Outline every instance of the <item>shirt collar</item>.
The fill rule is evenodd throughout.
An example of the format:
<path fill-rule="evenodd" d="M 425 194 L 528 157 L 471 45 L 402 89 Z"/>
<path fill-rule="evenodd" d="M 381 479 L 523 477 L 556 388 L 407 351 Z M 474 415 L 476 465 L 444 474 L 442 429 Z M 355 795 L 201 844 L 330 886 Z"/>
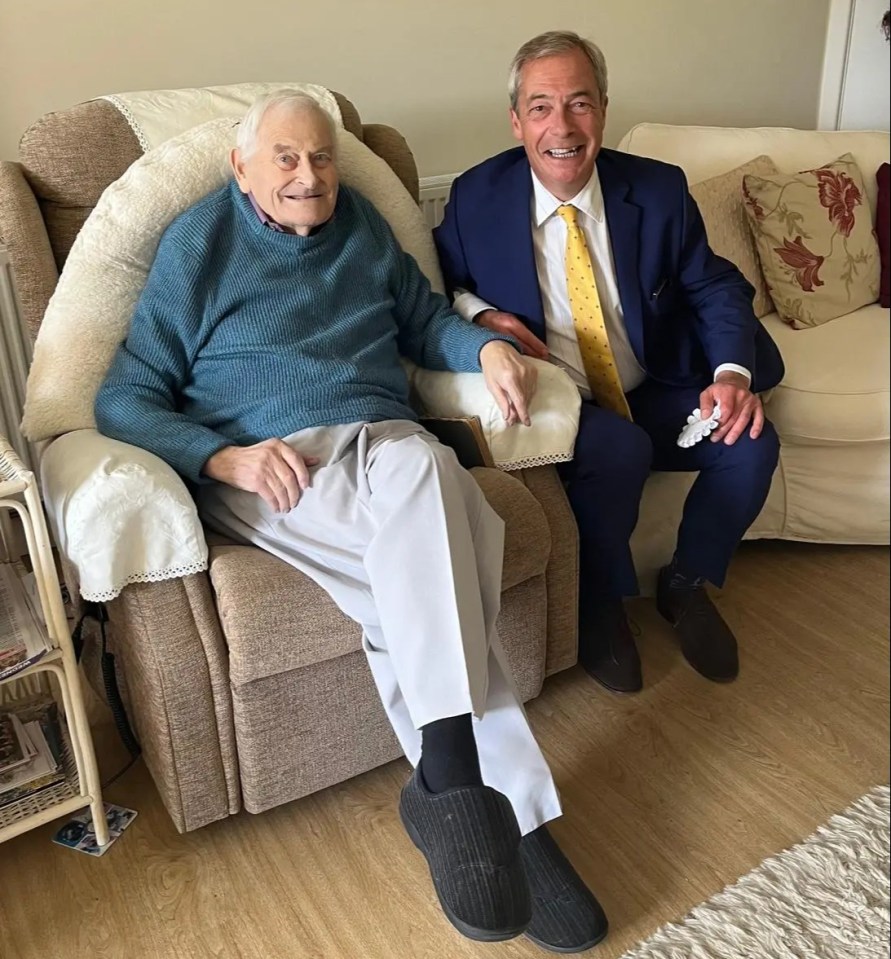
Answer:
<path fill-rule="evenodd" d="M 260 206 L 251 192 L 247 194 L 253 208 L 261 222 L 273 230 L 280 232 L 286 232 L 282 226 L 270 218 Z"/>
<path fill-rule="evenodd" d="M 553 196 L 541 183 L 533 171 L 532 175 L 533 185 L 533 219 L 535 227 L 541 227 L 556 211 L 562 205 L 573 205 L 581 212 L 599 222 L 604 219 L 604 208 L 603 197 L 596 164 L 589 180 L 576 196 L 568 201 L 562 201 Z"/>

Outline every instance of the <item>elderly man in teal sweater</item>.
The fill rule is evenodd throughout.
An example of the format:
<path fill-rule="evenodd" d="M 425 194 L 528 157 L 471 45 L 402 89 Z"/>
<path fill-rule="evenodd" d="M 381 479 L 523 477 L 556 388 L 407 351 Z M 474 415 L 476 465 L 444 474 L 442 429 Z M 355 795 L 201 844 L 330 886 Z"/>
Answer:
<path fill-rule="evenodd" d="M 545 823 L 561 814 L 556 789 L 508 674 L 494 625 L 500 602 L 504 526 L 455 457 L 417 423 L 400 354 L 429 369 L 482 372 L 508 423 L 527 424 L 535 374 L 508 338 L 463 321 L 429 285 L 413 258 L 400 249 L 382 216 L 359 193 L 338 184 L 335 127 L 316 101 L 288 90 L 255 102 L 240 126 L 232 159 L 234 180 L 185 211 L 165 232 L 130 328 L 96 400 L 96 417 L 100 432 L 153 451 L 194 484 L 202 518 L 214 529 L 272 552 L 313 578 L 363 630 L 363 644 L 381 699 L 414 771 L 400 795 L 399 814 L 413 842 L 426 857 L 443 912 L 458 930 L 475 940 L 498 941 L 524 933 L 546 949 L 573 953 L 590 947 L 607 933 L 601 907 L 548 833 Z"/>

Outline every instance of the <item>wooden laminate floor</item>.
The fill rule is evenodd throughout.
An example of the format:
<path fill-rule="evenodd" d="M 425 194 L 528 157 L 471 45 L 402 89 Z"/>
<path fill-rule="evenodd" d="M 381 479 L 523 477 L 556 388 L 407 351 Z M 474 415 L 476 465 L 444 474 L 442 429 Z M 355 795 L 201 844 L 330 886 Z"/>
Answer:
<path fill-rule="evenodd" d="M 611 936 L 589 956 L 612 959 L 781 849 L 795 842 L 889 775 L 889 553 L 887 549 L 761 543 L 744 545 L 718 603 L 740 639 L 742 675 L 734 685 L 711 685 L 687 667 L 649 600 L 632 604 L 644 663 L 646 690 L 633 698 L 607 694 L 576 668 L 553 678 L 528 710 L 564 797 L 565 813 L 552 830 L 604 904 L 612 924 Z M 262 816 L 241 815 L 181 837 L 174 830 L 141 762 L 108 789 L 106 799 L 139 809 L 138 819 L 104 858 L 96 859 L 50 844 L 53 827 L 43 827 L 0 846 L 0 956 L 4 959 L 202 959 L 213 956 L 228 959 L 516 959 L 547 955 L 525 940 L 489 946 L 466 942 L 446 923 L 435 901 L 424 862 L 405 835 L 396 813 L 396 800 L 409 766 L 402 760 Z M 105 777 L 120 767 L 123 753 L 104 714 L 95 730 Z"/>

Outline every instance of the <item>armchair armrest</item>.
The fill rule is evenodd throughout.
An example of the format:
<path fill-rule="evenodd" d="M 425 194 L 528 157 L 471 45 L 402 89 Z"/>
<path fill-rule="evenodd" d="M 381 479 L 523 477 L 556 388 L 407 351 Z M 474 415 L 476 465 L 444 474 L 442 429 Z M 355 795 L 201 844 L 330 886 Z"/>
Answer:
<path fill-rule="evenodd" d="M 22 314 L 32 339 L 36 334 L 48 302 L 57 282 L 58 274 L 51 246 L 38 202 L 25 177 L 21 165 L 10 161 L 0 161 L 0 244 L 7 247 Z"/>
<path fill-rule="evenodd" d="M 451 420 L 473 420 L 478 424 L 486 449 L 490 451 L 491 465 L 507 471 L 567 461 L 572 458 L 578 426 L 581 402 L 579 391 L 565 372 L 552 364 L 538 360 L 529 360 L 538 370 L 538 385 L 530 406 L 531 426 L 507 425 L 494 398 L 489 392 L 481 373 L 457 373 L 432 371 L 406 363 L 414 403 L 422 416 Z"/>
<path fill-rule="evenodd" d="M 127 584 L 176 578 L 207 569 L 208 550 L 194 501 L 180 476 L 159 458 L 142 449 L 103 436 L 95 430 L 77 430 L 54 440 L 43 454 L 40 465 L 42 485 L 47 514 L 61 553 L 76 569 L 81 595 L 87 600 L 106 601 L 115 598 Z"/>

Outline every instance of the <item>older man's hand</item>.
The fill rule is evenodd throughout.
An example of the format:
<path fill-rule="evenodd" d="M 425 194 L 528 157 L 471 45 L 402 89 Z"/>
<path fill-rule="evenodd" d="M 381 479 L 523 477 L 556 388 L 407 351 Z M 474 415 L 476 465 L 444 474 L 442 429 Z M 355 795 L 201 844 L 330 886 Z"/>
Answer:
<path fill-rule="evenodd" d="M 534 367 L 521 356 L 514 347 L 504 340 L 492 340 L 480 350 L 480 362 L 487 387 L 495 399 L 507 424 L 511 425 L 520 422 L 527 426 L 532 425 L 528 409 L 536 388 L 537 372 Z"/>
<path fill-rule="evenodd" d="M 203 471 L 208 477 L 238 489 L 256 493 L 275 511 L 286 512 L 296 506 L 302 494 L 310 485 L 309 467 L 317 465 L 319 458 L 302 456 L 280 439 L 273 438 L 249 447 L 231 446 L 223 448 L 209 458 L 204 465 Z"/>

